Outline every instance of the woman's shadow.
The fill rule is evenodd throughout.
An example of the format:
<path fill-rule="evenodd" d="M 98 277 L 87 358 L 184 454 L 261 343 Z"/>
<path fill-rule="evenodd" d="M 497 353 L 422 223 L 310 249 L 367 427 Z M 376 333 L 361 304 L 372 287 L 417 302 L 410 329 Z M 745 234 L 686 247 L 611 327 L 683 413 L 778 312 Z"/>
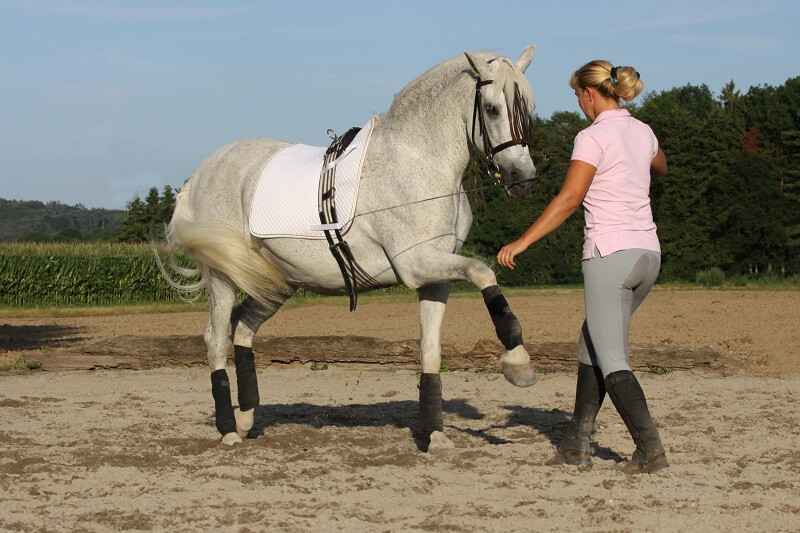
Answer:
<path fill-rule="evenodd" d="M 364 404 L 359 403 L 334 406 L 303 402 L 290 404 L 282 403 L 260 405 L 256 407 L 254 425 L 247 438 L 255 438 L 268 434 L 271 427 L 283 424 L 299 424 L 318 429 L 327 426 L 352 428 L 359 427 L 377 427 L 388 426 L 410 430 L 414 436 L 418 448 L 424 452 L 427 448 L 427 435 L 422 434 L 419 427 L 419 402 L 408 400 L 399 400 Z M 484 429 L 473 429 L 458 424 L 458 419 L 481 420 L 486 416 L 466 399 L 451 399 L 443 402 L 445 430 L 463 432 L 493 445 L 510 444 L 514 442 L 494 435 L 491 430 L 515 427 L 528 427 L 533 431 L 545 436 L 555 447 L 561 442 L 571 414 L 559 409 L 545 409 L 513 405 L 503 407 L 512 413 L 505 424 L 488 426 Z M 596 447 L 596 457 L 623 461 L 617 453 L 607 448 Z"/>
<path fill-rule="evenodd" d="M 568 425 L 571 418 L 571 413 L 558 409 L 547 410 L 520 406 L 503 406 L 512 413 L 504 427 L 519 426 L 528 426 L 546 436 L 554 447 L 559 446 L 563 440 Z M 599 446 L 597 442 L 592 440 L 593 455 L 599 459 L 610 460 L 620 463 L 625 459 L 611 448 Z"/>

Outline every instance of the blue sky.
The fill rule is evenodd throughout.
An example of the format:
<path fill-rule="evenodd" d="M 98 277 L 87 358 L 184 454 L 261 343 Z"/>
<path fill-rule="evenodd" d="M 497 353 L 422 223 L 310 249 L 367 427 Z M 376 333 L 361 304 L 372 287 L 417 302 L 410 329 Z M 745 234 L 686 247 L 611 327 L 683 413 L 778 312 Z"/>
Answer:
<path fill-rule="evenodd" d="M 647 91 L 660 91 L 687 84 L 706 84 L 716 94 L 732 79 L 743 93 L 752 85 L 779 85 L 800 74 L 800 1 L 793 0 L 615 1 L 612 9 L 584 1 L 358 1 L 190 1 L 0 0 L 0 198 L 81 203 L 88 207 L 122 208 L 136 194 L 143 196 L 151 186 L 180 186 L 205 156 L 223 144 L 242 137 L 263 136 L 321 146 L 327 144 L 326 129 L 342 131 L 388 109 L 395 93 L 430 67 L 466 50 L 490 50 L 516 59 L 525 45 L 538 45 L 527 75 L 536 92 L 537 114 L 547 119 L 555 110 L 579 111 L 567 81 L 572 71 L 588 60 L 601 58 L 638 68 Z"/>

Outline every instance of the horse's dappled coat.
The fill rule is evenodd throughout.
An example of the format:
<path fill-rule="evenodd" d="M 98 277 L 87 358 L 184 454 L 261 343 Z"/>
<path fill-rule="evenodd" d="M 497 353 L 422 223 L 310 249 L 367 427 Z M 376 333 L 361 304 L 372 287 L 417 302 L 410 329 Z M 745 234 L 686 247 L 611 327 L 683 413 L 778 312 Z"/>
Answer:
<path fill-rule="evenodd" d="M 507 351 L 500 358 L 506 378 L 518 386 L 529 386 L 536 380 L 518 323 L 503 298 L 494 273 L 483 261 L 458 255 L 472 223 L 472 213 L 461 180 L 473 149 L 483 150 L 483 135 L 488 135 L 494 145 L 509 145 L 492 156 L 509 196 L 529 195 L 535 173 L 528 146 L 514 141 L 524 120 L 512 116 L 523 106 L 533 110 L 533 94 L 524 72 L 532 61 L 533 47 L 528 47 L 516 62 L 483 52 L 455 57 L 430 69 L 398 93 L 388 112 L 377 117 L 365 154 L 354 215 L 346 240 L 363 269 L 375 280 L 375 287 L 405 284 L 419 293 L 421 373 L 438 374 L 441 362 L 441 328 L 451 281 L 466 280 L 483 292 Z M 196 261 L 201 279 L 187 288 L 209 288 L 210 316 L 205 335 L 219 422 L 224 422 L 223 443 L 237 443 L 253 425 L 253 408 L 240 396 L 240 410 L 232 413 L 225 367 L 232 343 L 237 354 L 250 349 L 257 330 L 299 288 L 323 294 L 342 294 L 345 289 L 341 273 L 325 241 L 294 238 L 261 239 L 250 234 L 250 208 L 262 169 L 270 159 L 289 144 L 275 139 L 251 138 L 225 145 L 203 161 L 177 197 L 176 208 L 168 230 L 167 252 L 183 247 Z M 426 393 L 419 398 L 427 420 L 439 428 L 435 410 L 441 411 L 441 391 L 436 379 L 423 377 Z M 489 82 L 481 85 L 481 102 L 485 123 L 478 133 L 474 131 L 476 79 Z M 453 446 L 441 430 L 429 428 L 430 451 Z M 236 360 L 239 381 L 256 370 L 240 368 Z M 248 296 L 236 306 L 237 291 L 246 292 Z M 230 417 L 235 417 L 236 431 L 230 431 Z"/>

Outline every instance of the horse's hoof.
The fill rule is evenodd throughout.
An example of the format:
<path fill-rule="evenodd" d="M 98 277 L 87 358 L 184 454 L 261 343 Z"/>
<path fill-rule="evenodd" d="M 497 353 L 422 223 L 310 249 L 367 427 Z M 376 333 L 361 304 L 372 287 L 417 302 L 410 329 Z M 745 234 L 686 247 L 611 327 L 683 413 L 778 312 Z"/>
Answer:
<path fill-rule="evenodd" d="M 249 432 L 252 428 L 254 424 L 254 408 L 246 411 L 242 411 L 238 408 L 234 408 L 234 415 L 236 422 L 236 433 L 242 438 L 246 438 Z"/>
<path fill-rule="evenodd" d="M 223 436 L 221 443 L 230 446 L 236 445 L 234 444 L 242 443 L 242 439 L 236 432 L 232 432 Z"/>
<path fill-rule="evenodd" d="M 512 384 L 518 387 L 529 387 L 537 383 L 538 377 L 531 364 L 515 365 L 504 363 L 502 363 L 502 369 L 504 377 Z"/>
<path fill-rule="evenodd" d="M 430 434 L 430 442 L 426 452 L 432 455 L 445 455 L 451 452 L 455 449 L 455 445 L 450 440 L 443 432 L 435 431 Z"/>
<path fill-rule="evenodd" d="M 500 360 L 504 376 L 512 384 L 519 387 L 529 387 L 536 383 L 538 378 L 531 364 L 530 357 L 523 345 L 519 345 L 507 351 L 501 356 Z"/>

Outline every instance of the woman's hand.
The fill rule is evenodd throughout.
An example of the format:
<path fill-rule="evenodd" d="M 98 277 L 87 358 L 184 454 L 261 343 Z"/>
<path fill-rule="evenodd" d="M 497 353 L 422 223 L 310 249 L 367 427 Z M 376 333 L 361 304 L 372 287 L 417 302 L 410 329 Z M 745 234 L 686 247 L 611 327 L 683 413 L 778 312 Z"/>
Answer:
<path fill-rule="evenodd" d="M 516 265 L 514 260 L 515 256 L 525 251 L 530 246 L 561 225 L 572 213 L 582 201 L 595 175 L 596 168 L 590 164 L 579 160 L 572 160 L 563 186 L 558 195 L 552 199 L 543 212 L 519 239 L 503 247 L 497 254 L 498 263 L 504 267 L 513 269 Z"/>
<path fill-rule="evenodd" d="M 528 245 L 518 240 L 505 246 L 498 252 L 497 257 L 498 263 L 504 267 L 512 269 L 516 266 L 514 259 L 516 255 L 525 251 L 528 247 Z"/>

